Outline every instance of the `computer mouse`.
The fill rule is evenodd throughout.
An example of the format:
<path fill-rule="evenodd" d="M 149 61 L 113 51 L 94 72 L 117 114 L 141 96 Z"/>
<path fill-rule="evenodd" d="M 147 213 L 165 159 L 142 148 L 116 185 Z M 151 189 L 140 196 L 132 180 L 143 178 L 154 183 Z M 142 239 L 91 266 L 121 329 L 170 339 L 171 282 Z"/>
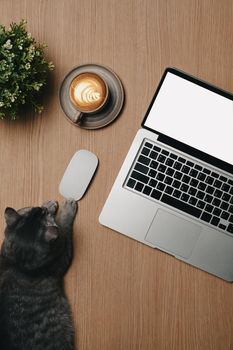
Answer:
<path fill-rule="evenodd" d="M 71 198 L 77 201 L 81 199 L 85 193 L 94 175 L 98 165 L 98 160 L 97 156 L 93 153 L 89 151 L 85 150 L 80 150 L 75 153 L 67 167 L 65 171 L 59 186 L 59 190 L 60 194 L 66 198 Z"/>

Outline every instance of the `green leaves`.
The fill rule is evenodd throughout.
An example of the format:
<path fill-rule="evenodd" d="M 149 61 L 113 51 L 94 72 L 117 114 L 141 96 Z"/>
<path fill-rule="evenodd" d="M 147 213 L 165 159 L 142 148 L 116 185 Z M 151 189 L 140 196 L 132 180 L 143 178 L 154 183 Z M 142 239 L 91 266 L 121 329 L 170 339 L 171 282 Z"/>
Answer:
<path fill-rule="evenodd" d="M 6 30 L 4 26 L 0 26 L 0 118 L 3 119 L 7 117 L 13 119 L 17 118 L 20 107 L 25 104 L 31 106 L 33 110 L 40 113 L 43 109 L 43 106 L 38 102 L 42 91 L 47 82 L 48 72 L 54 68 L 53 62 L 47 62 L 44 58 L 44 49 L 46 45 L 36 43 L 35 39 L 26 31 L 26 21 L 22 20 L 19 24 L 12 23 L 9 30 Z"/>

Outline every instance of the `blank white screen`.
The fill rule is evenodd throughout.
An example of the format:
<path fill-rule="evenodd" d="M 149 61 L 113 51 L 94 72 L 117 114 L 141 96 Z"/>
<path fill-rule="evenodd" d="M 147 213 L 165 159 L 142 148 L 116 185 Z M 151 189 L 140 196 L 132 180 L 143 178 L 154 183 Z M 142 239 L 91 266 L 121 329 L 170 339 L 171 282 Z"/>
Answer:
<path fill-rule="evenodd" d="M 162 133 L 179 141 L 191 146 L 228 163 L 233 164 L 233 101 L 169 72 L 168 72 L 145 122 L 145 126 Z"/>

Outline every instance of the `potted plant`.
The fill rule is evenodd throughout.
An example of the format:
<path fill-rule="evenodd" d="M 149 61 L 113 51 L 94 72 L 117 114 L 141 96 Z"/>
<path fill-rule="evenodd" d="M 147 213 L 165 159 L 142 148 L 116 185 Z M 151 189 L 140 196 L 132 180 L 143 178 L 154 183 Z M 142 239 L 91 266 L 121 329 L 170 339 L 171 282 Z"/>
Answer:
<path fill-rule="evenodd" d="M 53 62 L 47 62 L 44 57 L 44 52 L 45 44 L 38 44 L 26 29 L 26 21 L 22 20 L 19 24 L 12 23 L 8 31 L 4 26 L 0 26 L 0 118 L 2 119 L 6 118 L 17 119 L 19 111 L 23 105 L 31 106 L 33 110 L 40 113 L 44 109 L 40 102 L 41 93 L 47 82 L 48 72 L 54 68 Z"/>

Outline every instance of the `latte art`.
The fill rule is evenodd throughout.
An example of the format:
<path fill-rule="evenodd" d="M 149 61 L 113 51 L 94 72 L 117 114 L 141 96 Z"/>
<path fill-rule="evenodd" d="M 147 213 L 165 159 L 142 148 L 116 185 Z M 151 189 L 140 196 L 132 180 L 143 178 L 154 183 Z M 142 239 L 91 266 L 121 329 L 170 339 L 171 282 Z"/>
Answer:
<path fill-rule="evenodd" d="M 72 103 L 81 111 L 86 112 L 93 112 L 101 108 L 105 102 L 107 97 L 107 88 L 105 82 L 97 74 L 93 73 L 83 73 L 76 77 L 72 82 L 70 88 L 70 95 Z"/>
<path fill-rule="evenodd" d="M 92 80 L 85 79 L 87 80 L 83 82 L 82 82 L 74 88 L 74 98 L 81 104 L 85 105 L 89 105 L 89 103 L 93 103 L 98 102 L 101 98 L 101 93 L 99 90 L 99 86 Z"/>

